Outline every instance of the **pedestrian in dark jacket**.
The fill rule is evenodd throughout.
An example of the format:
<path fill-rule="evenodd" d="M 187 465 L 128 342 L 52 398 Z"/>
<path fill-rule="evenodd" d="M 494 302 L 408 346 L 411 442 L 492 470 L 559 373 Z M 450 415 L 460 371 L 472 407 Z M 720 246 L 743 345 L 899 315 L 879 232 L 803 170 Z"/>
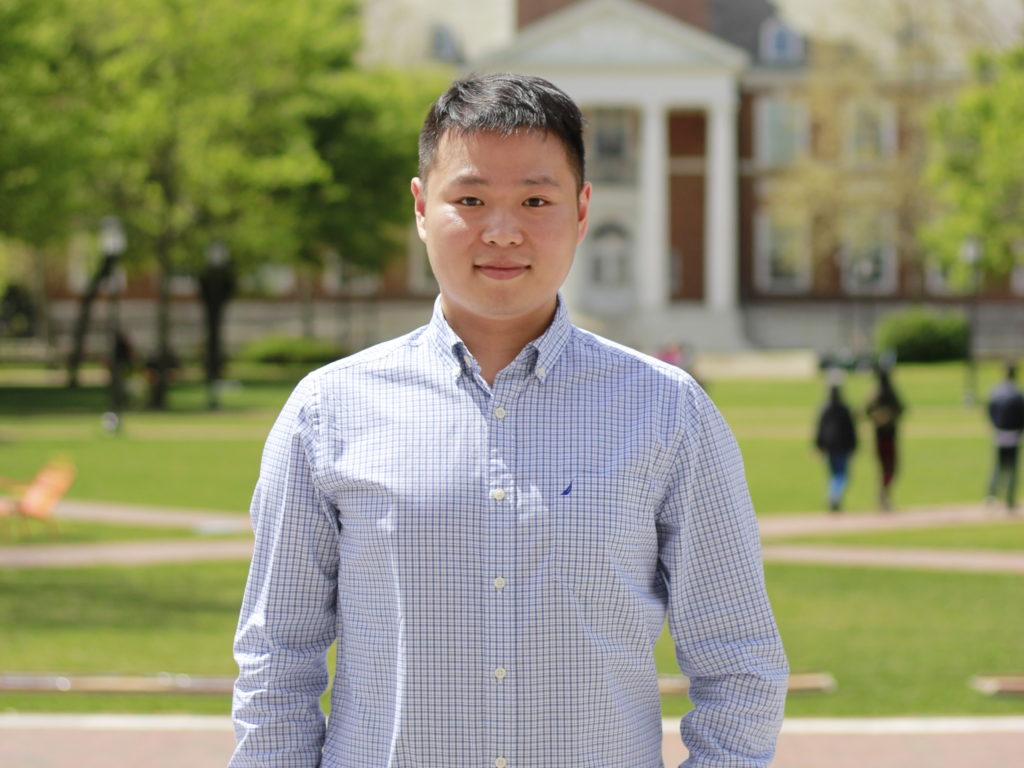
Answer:
<path fill-rule="evenodd" d="M 815 445 L 826 457 L 829 475 L 828 496 L 828 507 L 831 512 L 840 512 L 843 497 L 848 481 L 848 468 L 850 458 L 857 446 L 857 435 L 851 411 L 843 400 L 838 384 L 831 384 L 829 398 L 819 415 L 816 432 Z"/>
<path fill-rule="evenodd" d="M 904 409 L 903 404 L 892 385 L 888 371 L 879 366 L 876 370 L 877 382 L 877 389 L 867 405 L 866 412 L 874 428 L 876 454 L 880 469 L 880 476 L 878 497 L 880 510 L 891 510 L 890 487 L 895 476 L 897 468 L 897 426 Z"/>
<path fill-rule="evenodd" d="M 1008 510 L 1014 511 L 1016 502 L 1015 495 L 1018 470 L 1018 454 L 1024 428 L 1024 395 L 1015 383 L 1016 375 L 1016 366 L 1011 363 L 1006 366 L 1006 377 L 993 389 L 988 402 L 988 416 L 993 429 L 993 441 L 996 448 L 995 466 L 988 487 L 988 498 L 994 502 L 1001 480 L 1005 480 L 1006 501 Z"/>

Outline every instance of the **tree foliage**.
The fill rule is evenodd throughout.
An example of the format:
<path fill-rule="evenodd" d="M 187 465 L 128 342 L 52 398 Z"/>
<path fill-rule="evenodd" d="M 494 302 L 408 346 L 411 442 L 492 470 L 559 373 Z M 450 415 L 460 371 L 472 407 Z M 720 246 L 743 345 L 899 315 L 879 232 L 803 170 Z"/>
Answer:
<path fill-rule="evenodd" d="M 6 0 L 0 4 L 0 234 L 39 248 L 68 237 L 76 215 L 89 207 L 79 180 L 89 176 L 92 141 L 88 57 L 83 55 L 80 27 L 71 20 L 71 7 L 63 0 Z"/>
<path fill-rule="evenodd" d="M 128 247 L 121 261 L 130 268 L 155 270 L 158 276 L 157 351 L 158 385 L 153 404 L 162 405 L 166 387 L 164 360 L 170 359 L 170 281 L 179 274 L 202 274 L 211 244 L 226 245 L 235 268 L 245 271 L 267 261 L 316 261 L 327 249 L 365 270 L 377 270 L 396 249 L 398 224 L 407 218 L 407 183 L 415 168 L 415 137 L 421 113 L 438 86 L 437 77 L 363 71 L 354 61 L 360 42 L 359 0 L 121 0 L 6 0 L 0 7 L 0 234 L 35 244 L 65 238 L 75 230 L 93 232 L 100 217 L 117 214 L 125 224 Z"/>
<path fill-rule="evenodd" d="M 952 278 L 963 285 L 973 279 L 972 266 L 959 256 L 962 244 L 973 238 L 982 246 L 980 266 L 983 276 L 1003 278 L 1015 267 L 1024 266 L 1024 142 L 1022 136 L 1024 121 L 1024 51 L 1024 47 L 996 56 L 981 56 L 976 62 L 974 83 L 951 103 L 937 110 L 931 126 L 932 156 L 928 174 L 940 206 L 934 219 L 924 227 L 924 236 L 932 249 L 945 263 Z"/>

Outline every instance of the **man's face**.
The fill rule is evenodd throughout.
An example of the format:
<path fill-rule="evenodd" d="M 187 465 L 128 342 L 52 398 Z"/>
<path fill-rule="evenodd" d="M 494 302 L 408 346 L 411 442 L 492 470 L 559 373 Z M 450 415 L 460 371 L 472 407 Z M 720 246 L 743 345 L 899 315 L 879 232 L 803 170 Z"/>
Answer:
<path fill-rule="evenodd" d="M 507 320 L 541 328 L 549 322 L 556 304 L 556 295 L 570 268 L 576 247 L 586 233 L 588 208 L 591 191 L 588 182 L 580 192 L 562 144 L 556 137 L 544 133 L 530 132 L 508 136 L 485 132 L 462 135 L 449 132 L 441 138 L 428 180 L 416 178 L 412 182 L 418 233 L 426 246 L 432 269 L 440 287 L 445 318 L 457 331 L 467 325 Z"/>

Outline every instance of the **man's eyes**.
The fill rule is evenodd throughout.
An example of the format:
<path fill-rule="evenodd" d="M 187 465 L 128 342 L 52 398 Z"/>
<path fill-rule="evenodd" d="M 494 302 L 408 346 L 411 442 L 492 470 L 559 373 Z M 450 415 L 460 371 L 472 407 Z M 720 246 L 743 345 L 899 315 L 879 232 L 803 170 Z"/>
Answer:
<path fill-rule="evenodd" d="M 456 199 L 458 205 L 469 207 L 476 207 L 484 205 L 483 201 L 476 197 L 470 196 L 467 196 Z M 538 208 L 543 207 L 549 204 L 544 198 L 536 197 L 529 197 L 523 203 L 524 207 Z"/>

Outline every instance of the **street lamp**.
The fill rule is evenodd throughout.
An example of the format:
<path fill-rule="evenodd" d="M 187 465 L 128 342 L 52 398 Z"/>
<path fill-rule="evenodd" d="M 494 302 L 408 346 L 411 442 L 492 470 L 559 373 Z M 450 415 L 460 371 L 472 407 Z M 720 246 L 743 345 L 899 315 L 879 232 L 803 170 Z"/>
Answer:
<path fill-rule="evenodd" d="M 199 283 L 206 326 L 206 371 L 209 408 L 214 409 L 219 408 L 219 393 L 223 363 L 223 357 L 221 339 L 223 311 L 235 292 L 235 277 L 227 246 L 219 241 L 213 241 L 206 250 L 206 264 L 199 277 Z"/>
<path fill-rule="evenodd" d="M 983 255 L 983 246 L 979 237 L 970 234 L 963 242 L 960 249 L 960 260 L 970 269 L 970 295 L 968 305 L 968 314 L 967 363 L 964 401 L 966 405 L 972 405 L 977 402 L 977 383 L 975 337 L 977 321 L 977 311 L 978 295 L 980 287 L 980 268 Z"/>
<path fill-rule="evenodd" d="M 120 427 L 120 421 L 125 399 L 124 368 L 128 355 L 127 342 L 123 339 L 120 327 L 119 305 L 121 281 L 118 263 L 126 247 L 126 239 L 120 220 L 115 216 L 109 216 L 102 219 L 100 223 L 99 245 L 103 258 L 111 261 L 111 267 L 108 280 L 109 294 L 109 363 L 110 377 L 109 381 L 110 411 L 104 415 L 104 425 L 109 432 L 117 432 Z"/>

